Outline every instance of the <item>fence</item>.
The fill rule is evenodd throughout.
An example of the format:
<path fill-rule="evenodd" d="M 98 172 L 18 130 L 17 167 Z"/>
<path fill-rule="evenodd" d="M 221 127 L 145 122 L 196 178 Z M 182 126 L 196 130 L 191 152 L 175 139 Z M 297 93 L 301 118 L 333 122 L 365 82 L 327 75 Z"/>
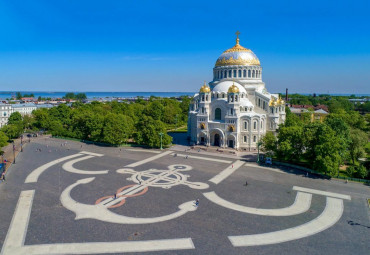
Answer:
<path fill-rule="evenodd" d="M 322 177 L 326 178 L 330 178 L 332 177 L 323 174 L 314 170 L 304 167 L 287 163 L 275 161 L 274 160 L 273 164 L 276 165 L 292 167 L 296 169 L 297 169 L 311 173 L 322 176 Z M 354 178 L 339 176 L 334 177 L 334 178 L 346 180 L 365 183 L 370 184 L 370 180 Z"/>

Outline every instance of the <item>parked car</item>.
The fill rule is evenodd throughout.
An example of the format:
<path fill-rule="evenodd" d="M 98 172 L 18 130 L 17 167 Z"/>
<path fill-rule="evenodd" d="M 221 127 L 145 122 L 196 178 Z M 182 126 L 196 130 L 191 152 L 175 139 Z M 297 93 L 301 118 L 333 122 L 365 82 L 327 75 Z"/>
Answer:
<path fill-rule="evenodd" d="M 266 157 L 265 164 L 268 165 L 272 165 L 272 158 L 270 157 Z"/>

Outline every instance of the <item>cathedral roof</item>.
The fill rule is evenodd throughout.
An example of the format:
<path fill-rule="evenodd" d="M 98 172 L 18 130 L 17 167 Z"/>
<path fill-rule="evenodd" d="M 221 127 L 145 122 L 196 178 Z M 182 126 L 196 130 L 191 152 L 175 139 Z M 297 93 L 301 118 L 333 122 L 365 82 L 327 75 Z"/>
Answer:
<path fill-rule="evenodd" d="M 239 44 L 239 32 L 236 32 L 237 36 L 236 43 L 233 47 L 223 52 L 217 60 L 215 66 L 224 66 L 237 65 L 256 66 L 260 66 L 260 62 L 256 55 L 249 49 L 248 49 L 244 47 Z"/>
<path fill-rule="evenodd" d="M 230 87 L 233 86 L 233 85 L 239 89 L 239 93 L 243 93 L 247 94 L 247 93 L 244 87 L 238 83 L 233 81 L 223 81 L 219 83 L 212 89 L 213 92 L 220 93 L 228 93 Z"/>

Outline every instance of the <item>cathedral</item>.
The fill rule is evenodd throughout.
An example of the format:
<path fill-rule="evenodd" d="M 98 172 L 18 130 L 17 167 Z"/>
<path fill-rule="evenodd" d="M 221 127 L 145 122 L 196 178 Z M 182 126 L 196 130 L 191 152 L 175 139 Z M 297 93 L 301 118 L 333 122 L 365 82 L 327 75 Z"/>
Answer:
<path fill-rule="evenodd" d="M 275 132 L 279 125 L 285 121 L 285 102 L 276 94 L 272 94 L 268 93 L 262 80 L 262 68 L 259 60 L 255 54 L 249 49 L 245 48 L 239 44 L 239 32 L 237 32 L 236 44 L 231 48 L 223 52 L 217 60 L 213 69 L 213 81 L 206 83 L 200 88 L 199 93 L 195 94 L 189 110 L 188 127 L 188 136 L 191 144 L 234 148 L 237 150 L 244 150 L 249 151 L 256 150 L 259 139 L 268 131 Z"/>

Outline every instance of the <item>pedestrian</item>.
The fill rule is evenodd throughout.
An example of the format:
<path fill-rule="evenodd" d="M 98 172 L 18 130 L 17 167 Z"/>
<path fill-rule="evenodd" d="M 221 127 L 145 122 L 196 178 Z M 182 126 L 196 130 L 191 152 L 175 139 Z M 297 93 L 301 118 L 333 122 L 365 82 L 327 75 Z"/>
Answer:
<path fill-rule="evenodd" d="M 187 154 L 185 158 L 188 159 L 188 155 Z"/>
<path fill-rule="evenodd" d="M 233 165 L 232 163 L 232 167 L 233 169 Z"/>
<path fill-rule="evenodd" d="M 308 177 L 308 172 L 306 172 L 306 177 Z"/>
<path fill-rule="evenodd" d="M 80 147 L 82 150 L 82 145 Z"/>
<path fill-rule="evenodd" d="M 248 184 L 248 182 L 246 180 L 245 186 L 249 185 Z"/>
<path fill-rule="evenodd" d="M 117 194 L 115 192 L 114 197 L 115 200 L 117 198 Z"/>
<path fill-rule="evenodd" d="M 199 204 L 199 199 L 196 199 L 195 204 L 195 206 L 198 206 Z"/>
<path fill-rule="evenodd" d="M 2 179 L 5 183 L 6 182 L 5 173 L 4 171 L 2 174 Z"/>

